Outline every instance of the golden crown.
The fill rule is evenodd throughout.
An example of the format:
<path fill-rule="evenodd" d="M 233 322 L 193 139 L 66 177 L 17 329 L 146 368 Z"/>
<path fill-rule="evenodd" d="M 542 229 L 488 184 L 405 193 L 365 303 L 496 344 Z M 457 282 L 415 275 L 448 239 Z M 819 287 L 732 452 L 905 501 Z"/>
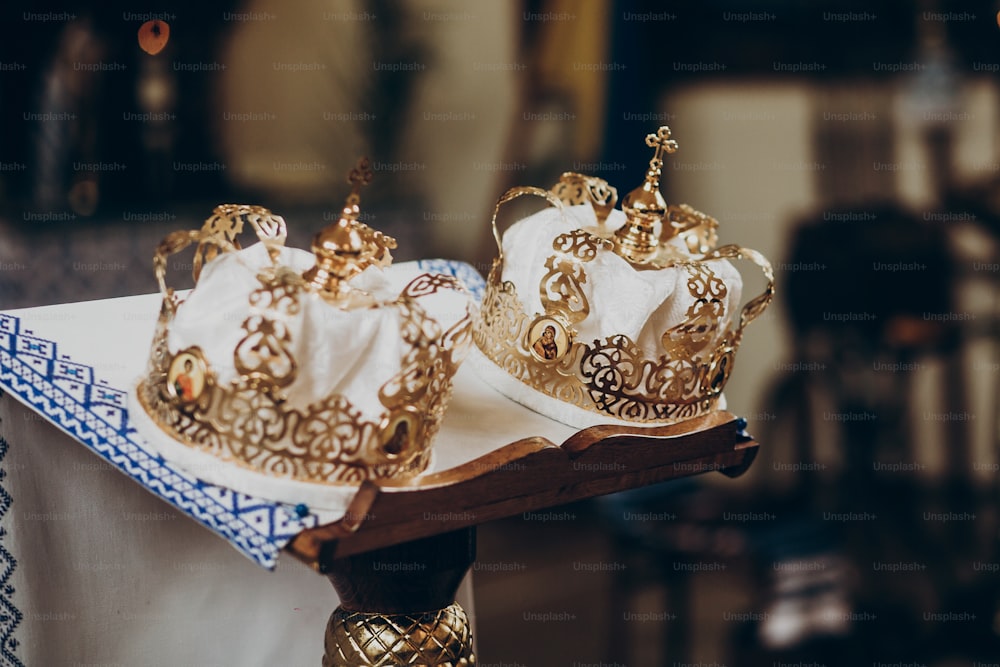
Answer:
<path fill-rule="evenodd" d="M 339 220 L 315 235 L 311 253 L 284 246 L 287 228 L 282 218 L 259 206 L 219 205 L 200 230 L 172 232 L 157 247 L 153 263 L 163 298 L 147 370 L 134 396 L 156 430 L 187 447 L 264 475 L 303 482 L 344 483 L 417 474 L 429 464 L 431 440 L 438 430 L 452 387 L 452 378 L 468 344 L 471 319 L 468 294 L 452 276 L 404 271 L 405 286 L 399 293 L 379 281 L 396 242 L 358 221 L 360 187 L 372 178 L 365 160 L 351 174 L 352 190 Z M 167 258 L 195 242 L 195 289 L 184 298 L 165 284 Z M 450 300 L 446 315 L 455 321 L 442 325 L 421 305 L 443 297 Z M 248 223 L 261 243 L 241 251 L 236 237 Z M 356 338 L 371 331 L 371 346 Z"/>
<path fill-rule="evenodd" d="M 513 188 L 498 199 L 491 224 L 499 252 L 491 267 L 480 312 L 473 325 L 473 340 L 480 351 L 510 377 L 545 395 L 602 417 L 645 423 L 665 423 L 693 417 L 716 409 L 746 325 L 762 313 L 774 296 L 772 265 L 760 253 L 734 245 L 716 247 L 718 221 L 686 205 L 667 205 L 658 189 L 663 155 L 678 149 L 667 126 L 646 137 L 646 144 L 655 150 L 643 183 L 625 197 L 621 211 L 616 211 L 617 190 L 602 179 L 568 172 L 549 190 L 531 187 Z M 626 334 L 594 321 L 591 302 L 599 288 L 615 290 L 613 271 L 645 280 L 676 280 L 670 304 L 656 304 L 641 333 Z M 515 271 L 505 256 L 505 244 L 515 227 L 501 237 L 496 224 L 501 206 L 522 195 L 540 196 L 553 207 L 518 222 L 518 248 L 543 248 L 544 263 L 530 271 Z M 746 303 L 736 320 L 733 311 L 741 286 L 739 276 L 726 260 L 748 259 L 762 269 L 768 283 L 763 293 Z M 545 413 L 544 400 L 525 396 L 520 389 L 503 390 L 507 394 Z M 583 224 L 572 223 L 571 218 L 586 218 Z M 508 272 L 518 275 L 514 280 L 504 278 Z M 586 329 L 592 336 L 588 339 L 579 332 Z M 601 303 L 608 307 L 607 290 Z M 574 207 L 585 205 L 585 215 Z"/>

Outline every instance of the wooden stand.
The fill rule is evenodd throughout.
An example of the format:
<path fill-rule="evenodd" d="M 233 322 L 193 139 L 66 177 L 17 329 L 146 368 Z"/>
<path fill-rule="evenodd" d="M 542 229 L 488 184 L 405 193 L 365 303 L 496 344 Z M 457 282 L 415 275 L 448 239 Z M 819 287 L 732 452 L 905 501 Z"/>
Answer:
<path fill-rule="evenodd" d="M 672 479 L 716 470 L 734 478 L 749 469 L 759 446 L 744 430 L 746 422 L 727 412 L 718 412 L 677 424 L 653 427 L 596 426 L 580 431 L 558 446 L 538 436 L 519 440 L 460 466 L 400 483 L 363 483 L 342 520 L 300 533 L 286 548 L 297 557 L 331 578 L 342 604 L 331 616 L 326 635 L 324 666 L 415 664 L 459 666 L 475 664 L 471 633 L 465 613 L 454 601 L 456 589 L 475 558 L 475 526 L 488 521 Z"/>

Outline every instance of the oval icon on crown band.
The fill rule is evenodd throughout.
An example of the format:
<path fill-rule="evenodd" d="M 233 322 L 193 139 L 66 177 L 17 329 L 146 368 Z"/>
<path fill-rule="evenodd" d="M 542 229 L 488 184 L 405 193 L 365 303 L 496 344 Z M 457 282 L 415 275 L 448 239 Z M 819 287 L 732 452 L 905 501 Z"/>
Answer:
<path fill-rule="evenodd" d="M 196 402 L 201 396 L 208 382 L 208 372 L 207 365 L 199 349 L 194 347 L 179 352 L 171 361 L 168 371 L 166 389 L 170 399 L 179 403 L 188 404 Z"/>
<path fill-rule="evenodd" d="M 528 334 L 528 350 L 535 359 L 542 362 L 553 362 L 563 357 L 569 349 L 570 343 L 570 336 L 565 327 L 559 320 L 548 316 L 541 316 L 532 322 Z"/>

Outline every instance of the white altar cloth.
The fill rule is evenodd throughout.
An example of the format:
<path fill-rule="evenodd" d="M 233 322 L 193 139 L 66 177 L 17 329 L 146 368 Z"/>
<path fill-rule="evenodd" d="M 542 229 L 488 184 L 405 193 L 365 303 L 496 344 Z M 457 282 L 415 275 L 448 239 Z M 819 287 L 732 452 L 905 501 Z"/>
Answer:
<path fill-rule="evenodd" d="M 152 455 L 128 423 L 127 390 L 145 367 L 160 299 L 157 294 L 0 312 L 0 546 L 0 665 L 148 665 L 319 664 L 326 618 L 339 602 L 331 585 L 289 556 L 275 569 L 280 551 L 300 530 L 338 517 L 296 514 L 294 508 L 240 494 L 201 481 Z M 544 436 L 559 445 L 575 431 L 501 397 L 464 365 L 455 379 L 455 394 L 437 440 L 431 471 L 448 469 L 525 436 Z M 454 273 L 478 293 L 483 281 L 468 265 L 434 260 L 420 262 L 429 271 Z M 465 588 L 458 599 L 472 616 L 471 596 Z"/>
<path fill-rule="evenodd" d="M 319 665 L 326 619 L 339 602 L 332 586 L 304 565 L 286 556 L 273 573 L 263 569 L 176 509 L 150 493 L 7 394 L 0 401 L 0 488 L 0 609 L 0 664 L 46 667 L 90 665 L 137 666 L 220 665 Z"/>

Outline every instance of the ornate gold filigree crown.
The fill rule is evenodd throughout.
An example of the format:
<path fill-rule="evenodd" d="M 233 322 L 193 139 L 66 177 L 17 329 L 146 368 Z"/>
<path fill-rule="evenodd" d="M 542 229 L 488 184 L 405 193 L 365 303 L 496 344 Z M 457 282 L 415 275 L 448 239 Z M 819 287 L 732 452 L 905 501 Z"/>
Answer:
<path fill-rule="evenodd" d="M 365 479 L 411 476 L 425 469 L 430 459 L 430 443 L 439 426 L 452 389 L 452 378 L 468 344 L 471 319 L 466 290 L 451 276 L 412 272 L 401 292 L 387 287 L 380 268 L 388 266 L 395 241 L 359 222 L 359 188 L 372 178 L 365 160 L 351 173 L 352 190 L 339 220 L 315 235 L 311 253 L 285 247 L 285 220 L 258 206 L 221 205 L 199 230 L 168 234 L 155 251 L 154 265 L 163 298 L 148 367 L 135 392 L 139 405 L 160 432 L 187 447 L 264 475 L 302 482 L 357 483 Z M 194 260 L 195 289 L 183 298 L 165 283 L 167 257 L 197 242 Z M 254 228 L 260 245 L 240 250 L 235 237 L 248 222 Z M 423 304 L 449 299 L 446 311 L 452 322 L 438 322 Z"/>
<path fill-rule="evenodd" d="M 601 179 L 567 172 L 551 190 L 523 186 L 507 191 L 495 205 L 492 226 L 499 253 L 492 265 L 480 311 L 472 327 L 477 348 L 509 377 L 551 398 L 601 417 L 646 423 L 665 423 L 693 417 L 715 409 L 731 370 L 745 327 L 767 307 L 775 292 L 771 264 L 758 252 L 733 245 L 716 246 L 718 221 L 686 205 L 667 205 L 658 189 L 663 153 L 672 153 L 678 148 L 665 125 L 645 140 L 655 151 L 642 185 L 626 195 L 621 211 L 616 211 L 617 191 Z M 614 299 L 641 304 L 643 295 L 613 293 L 626 278 L 653 292 L 667 284 L 675 285 L 662 303 L 647 303 L 649 317 L 641 327 L 622 334 L 608 312 L 593 312 L 592 299 L 601 299 L 602 307 L 625 315 L 627 307 L 614 305 Z M 524 194 L 544 197 L 553 207 L 518 222 L 502 238 L 496 225 L 500 206 Z M 768 283 L 763 293 L 748 301 L 736 318 L 741 282 L 729 259 L 748 259 L 762 269 Z M 497 376 L 501 391 L 549 416 L 572 423 L 564 408 L 546 403 L 545 397 L 531 396 Z M 525 269 L 506 256 L 516 247 L 528 253 L 540 252 L 545 261 Z M 572 223 L 583 216 L 585 223 Z"/>

